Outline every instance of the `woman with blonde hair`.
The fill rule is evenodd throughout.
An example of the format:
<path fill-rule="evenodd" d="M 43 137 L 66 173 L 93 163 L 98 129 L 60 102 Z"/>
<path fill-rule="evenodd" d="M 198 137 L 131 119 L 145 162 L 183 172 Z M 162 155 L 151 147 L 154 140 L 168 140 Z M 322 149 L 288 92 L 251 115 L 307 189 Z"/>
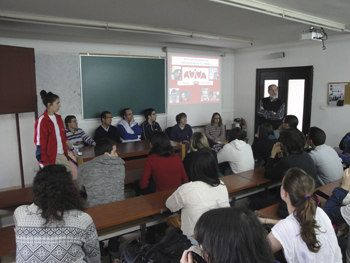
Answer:
<path fill-rule="evenodd" d="M 191 181 L 191 168 L 193 161 L 194 158 L 198 151 L 205 149 L 211 150 L 212 152 L 215 158 L 215 159 L 217 163 L 217 156 L 216 152 L 212 150 L 211 149 L 209 145 L 208 141 L 205 135 L 201 132 L 195 132 L 192 137 L 190 141 L 190 147 L 189 145 L 190 152 L 186 156 L 183 161 L 183 164 L 185 168 L 186 173 L 190 181 Z"/>
<path fill-rule="evenodd" d="M 321 208 L 317 207 L 315 202 L 311 197 L 314 191 L 315 181 L 307 174 L 302 170 L 298 168 L 291 168 L 286 173 L 282 182 L 281 193 L 281 197 L 287 204 L 289 216 L 285 219 L 279 221 L 272 229 L 268 237 L 270 241 L 273 253 L 282 249 L 287 262 L 299 263 L 314 262 L 320 263 L 325 262 L 330 263 L 335 262 L 339 263 L 342 262 L 342 256 L 332 224 L 328 216 Z M 259 219 L 263 223 L 276 223 L 276 220 L 264 219 Z"/>

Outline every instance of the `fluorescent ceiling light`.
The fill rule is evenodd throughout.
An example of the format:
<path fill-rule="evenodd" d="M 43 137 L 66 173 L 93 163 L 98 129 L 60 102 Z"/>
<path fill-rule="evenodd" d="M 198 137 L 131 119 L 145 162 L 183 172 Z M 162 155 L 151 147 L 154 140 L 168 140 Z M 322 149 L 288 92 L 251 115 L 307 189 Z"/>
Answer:
<path fill-rule="evenodd" d="M 236 7 L 269 15 L 282 18 L 301 23 L 314 25 L 317 26 L 322 27 L 340 32 L 350 32 L 350 30 L 345 29 L 345 24 L 343 24 L 313 16 L 306 14 L 290 10 L 276 6 L 253 0 L 209 0 L 209 1 L 233 6 Z"/>
<path fill-rule="evenodd" d="M 252 44 L 254 42 L 249 39 L 239 38 L 227 36 L 211 34 L 199 32 L 195 32 L 178 30 L 149 27 L 115 23 L 111 23 L 94 21 L 63 18 L 59 17 L 41 16 L 28 14 L 7 12 L 0 12 L 0 20 L 14 21 L 19 22 L 40 24 L 62 26 L 85 28 L 105 30 L 130 32 L 139 33 L 157 34 L 166 35 L 171 35 L 185 37 L 192 37 L 190 38 L 198 37 L 210 39 L 217 39 L 241 42 Z"/>

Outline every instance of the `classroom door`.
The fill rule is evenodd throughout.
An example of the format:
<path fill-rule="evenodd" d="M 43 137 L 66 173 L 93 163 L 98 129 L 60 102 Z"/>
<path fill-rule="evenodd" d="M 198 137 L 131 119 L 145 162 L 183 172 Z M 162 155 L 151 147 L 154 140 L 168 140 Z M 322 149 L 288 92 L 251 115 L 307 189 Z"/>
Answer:
<path fill-rule="evenodd" d="M 268 91 L 268 86 L 275 83 L 278 87 L 278 97 L 285 103 L 286 109 L 285 115 L 294 115 L 298 117 L 299 121 L 298 129 L 307 134 L 310 127 L 311 117 L 312 92 L 313 80 L 313 66 L 308 66 L 304 67 L 279 68 L 263 69 L 257 69 L 256 96 L 256 101 L 255 108 L 261 99 L 269 96 Z M 255 131 L 257 131 L 258 125 L 258 115 L 255 113 Z"/>

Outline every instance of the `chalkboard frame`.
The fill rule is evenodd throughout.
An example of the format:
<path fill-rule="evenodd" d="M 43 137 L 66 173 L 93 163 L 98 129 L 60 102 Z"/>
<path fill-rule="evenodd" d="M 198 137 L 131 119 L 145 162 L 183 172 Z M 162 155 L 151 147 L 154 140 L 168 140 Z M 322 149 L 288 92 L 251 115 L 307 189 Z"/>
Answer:
<path fill-rule="evenodd" d="M 142 111 L 147 108 L 154 108 L 156 112 L 161 114 L 166 113 L 166 59 L 162 57 L 121 56 L 103 55 L 84 55 L 80 54 L 81 91 L 82 119 L 94 119 L 99 118 L 101 112 L 105 110 L 110 111 L 113 117 L 120 116 L 120 111 L 124 108 L 131 108 L 135 115 L 142 115 Z M 89 108 L 86 105 L 94 105 Z"/>

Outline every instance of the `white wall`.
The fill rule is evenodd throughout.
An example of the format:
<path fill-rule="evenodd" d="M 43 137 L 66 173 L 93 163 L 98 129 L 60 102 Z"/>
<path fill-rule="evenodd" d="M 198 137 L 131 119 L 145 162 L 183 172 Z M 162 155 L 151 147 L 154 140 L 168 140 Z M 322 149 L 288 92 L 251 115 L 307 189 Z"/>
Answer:
<path fill-rule="evenodd" d="M 36 40 L 8 38 L 0 38 L 0 45 L 7 45 L 35 48 L 36 63 L 40 63 L 41 58 L 40 54 L 74 54 L 85 53 L 116 54 L 149 56 L 166 56 L 161 47 L 150 46 L 117 44 L 113 45 L 109 44 L 82 43 L 72 42 L 63 42 L 43 40 Z M 0 190 L 3 188 L 16 187 L 20 185 L 20 172 L 18 158 L 18 151 L 16 129 L 14 115 L 0 115 L 0 143 L 2 151 L 0 158 L 0 167 L 2 167 L 0 174 Z M 33 142 L 34 132 L 34 114 L 20 114 L 20 124 L 22 143 L 22 150 L 24 162 L 25 184 L 31 184 L 38 166 L 35 157 L 35 147 Z M 222 114 L 224 122 L 228 124 L 232 124 L 233 116 L 233 55 L 226 51 L 226 55 L 222 60 L 222 66 L 223 70 L 222 75 Z M 92 136 L 96 127 L 100 124 L 100 120 L 81 120 L 81 109 L 76 112 L 66 112 L 64 105 L 66 103 L 78 103 L 75 101 L 61 101 L 62 106 L 59 112 L 63 118 L 69 114 L 77 115 L 79 126 Z M 36 72 L 38 101 L 38 111 L 39 115 L 44 111 L 44 107 L 41 102 L 39 95 L 41 89 L 54 92 L 60 95 L 60 90 L 54 90 L 50 89 L 50 76 L 43 76 L 42 72 Z M 162 114 L 158 116 L 158 121 L 162 127 L 166 128 L 166 114 Z M 135 120 L 141 123 L 143 120 L 143 116 L 135 116 Z M 113 118 L 112 126 L 118 124 L 119 118 Z M 52 82 L 57 82 L 57 79 L 52 79 Z M 205 49 L 202 47 L 198 47 L 198 50 Z M 209 123 L 211 116 L 208 116 Z M 80 90 L 75 91 L 80 94 Z M 197 48 L 192 46 L 193 49 Z"/>
<path fill-rule="evenodd" d="M 327 107 L 327 84 L 330 82 L 350 82 L 350 35 L 345 35 L 333 39 L 331 38 L 325 42 L 326 50 L 322 50 L 322 46 L 321 42 L 310 42 L 306 43 L 298 42 L 282 45 L 270 46 L 262 48 L 252 48 L 237 51 L 234 55 L 234 116 L 241 116 L 247 120 L 248 126 L 248 135 L 251 142 L 254 134 L 254 121 L 255 111 L 256 69 L 267 68 L 304 66 L 314 66 L 313 90 L 311 116 L 311 126 L 315 126 L 319 127 L 325 131 L 327 135 L 326 145 L 327 144 L 333 147 L 338 146 L 340 140 L 346 132 L 350 132 L 350 120 L 349 122 L 350 104 L 343 107 Z M 269 55 L 276 52 L 285 52 L 286 57 L 278 59 L 270 59 Z M 322 106 L 326 106 L 325 110 L 321 109 Z"/>

